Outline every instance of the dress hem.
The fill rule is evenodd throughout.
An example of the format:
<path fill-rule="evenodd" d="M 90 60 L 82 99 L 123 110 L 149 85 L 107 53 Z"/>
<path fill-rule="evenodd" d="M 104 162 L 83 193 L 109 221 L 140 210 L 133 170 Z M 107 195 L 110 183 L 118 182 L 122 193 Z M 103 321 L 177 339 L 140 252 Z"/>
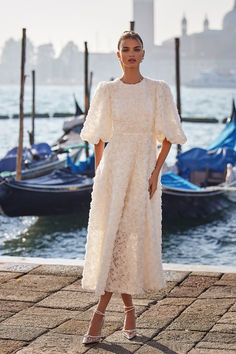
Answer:
<path fill-rule="evenodd" d="M 127 290 L 123 290 L 119 288 L 119 290 L 117 289 L 112 290 L 104 289 L 104 291 L 96 291 L 96 289 L 82 286 L 82 289 L 85 290 L 93 292 L 98 296 L 104 295 L 105 291 L 114 293 L 115 294 L 128 294 L 132 296 L 136 296 L 148 294 L 155 292 L 157 292 L 167 288 L 167 283 L 165 282 L 161 285 L 163 286 L 147 289 L 141 289 L 138 291 L 131 291 L 127 292 Z"/>

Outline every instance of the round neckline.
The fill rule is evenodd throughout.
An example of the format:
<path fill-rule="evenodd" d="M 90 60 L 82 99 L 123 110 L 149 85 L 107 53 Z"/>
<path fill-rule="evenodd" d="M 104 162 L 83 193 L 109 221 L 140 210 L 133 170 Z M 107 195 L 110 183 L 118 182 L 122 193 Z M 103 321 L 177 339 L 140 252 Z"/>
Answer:
<path fill-rule="evenodd" d="M 120 83 L 126 86 L 131 86 L 140 85 L 145 79 L 145 77 L 142 77 L 144 78 L 140 81 L 136 83 L 125 83 L 119 78 L 116 79 L 119 81 L 120 81 Z"/>

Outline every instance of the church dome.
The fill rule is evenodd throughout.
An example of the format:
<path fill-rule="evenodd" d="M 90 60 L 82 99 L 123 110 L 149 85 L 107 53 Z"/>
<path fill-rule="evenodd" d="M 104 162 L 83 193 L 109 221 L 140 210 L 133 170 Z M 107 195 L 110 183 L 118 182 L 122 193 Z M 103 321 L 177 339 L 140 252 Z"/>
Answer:
<path fill-rule="evenodd" d="M 235 0 L 234 7 L 231 11 L 226 14 L 223 19 L 223 29 L 226 30 L 236 31 L 236 0 Z"/>

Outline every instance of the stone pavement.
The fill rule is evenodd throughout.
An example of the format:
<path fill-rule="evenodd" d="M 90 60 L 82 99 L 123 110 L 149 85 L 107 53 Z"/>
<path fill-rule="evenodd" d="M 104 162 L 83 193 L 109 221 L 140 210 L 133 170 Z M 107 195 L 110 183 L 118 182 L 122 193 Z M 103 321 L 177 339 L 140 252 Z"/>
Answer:
<path fill-rule="evenodd" d="M 92 313 L 95 308 L 97 300 L 93 293 L 82 291 L 81 286 L 81 267 L 77 266 L 1 262 L 0 267 L 0 354 L 12 353 L 29 354 L 53 353 L 57 354 L 96 353 L 136 353 L 140 354 L 149 353 L 164 353 L 215 354 L 236 353 L 236 273 L 165 270 L 168 282 L 167 288 L 163 291 L 142 296 L 135 297 L 134 302 L 136 306 L 138 336 L 130 342 L 122 336 L 121 331 L 124 315 L 121 299 L 118 295 L 113 296 L 106 313 L 105 322 L 103 333 L 104 339 L 100 344 L 87 346 L 81 344 L 82 337 L 87 330 Z"/>

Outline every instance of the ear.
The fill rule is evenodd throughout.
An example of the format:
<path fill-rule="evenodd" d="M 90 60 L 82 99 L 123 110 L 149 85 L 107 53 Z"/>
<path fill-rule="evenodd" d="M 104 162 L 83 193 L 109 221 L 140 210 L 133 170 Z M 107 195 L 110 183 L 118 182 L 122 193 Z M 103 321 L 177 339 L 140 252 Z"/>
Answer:
<path fill-rule="evenodd" d="M 118 59 L 120 59 L 120 55 L 119 51 L 117 51 L 117 55 Z"/>

